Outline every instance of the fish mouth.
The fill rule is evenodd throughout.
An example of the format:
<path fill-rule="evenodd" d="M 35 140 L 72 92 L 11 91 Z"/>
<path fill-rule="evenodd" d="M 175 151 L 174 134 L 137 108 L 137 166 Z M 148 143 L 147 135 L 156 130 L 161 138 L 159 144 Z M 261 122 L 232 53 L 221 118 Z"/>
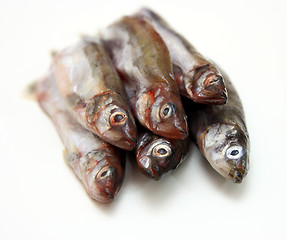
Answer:
<path fill-rule="evenodd" d="M 137 140 L 133 138 L 131 139 L 126 139 L 116 145 L 117 146 L 127 151 L 131 151 L 132 150 L 136 147 L 137 141 Z"/>
<path fill-rule="evenodd" d="M 170 138 L 182 140 L 187 138 L 188 136 L 188 132 L 183 130 L 184 129 L 180 129 L 179 131 L 168 136 Z"/>
<path fill-rule="evenodd" d="M 162 172 L 160 166 L 158 166 L 158 164 L 154 162 L 154 160 L 144 155 L 141 157 L 137 158 L 137 163 L 139 168 L 144 175 L 155 180 L 159 180 L 162 175 Z"/>
<path fill-rule="evenodd" d="M 146 175 L 148 177 L 153 179 L 157 181 L 161 178 L 162 174 L 161 170 L 159 166 L 153 166 L 153 167 L 145 169 L 146 168 L 141 169 L 145 176 Z"/>
<path fill-rule="evenodd" d="M 106 190 L 106 191 L 102 193 L 97 195 L 97 197 L 90 196 L 97 201 L 101 202 L 102 203 L 109 203 L 113 201 L 115 197 L 115 194 L 112 193 L 111 190 Z"/>
<path fill-rule="evenodd" d="M 182 140 L 186 139 L 189 135 L 188 136 L 188 132 L 180 129 L 177 129 L 177 131 L 161 131 L 155 133 L 158 134 L 158 135 L 163 137 L 175 139 Z"/>
<path fill-rule="evenodd" d="M 229 178 L 235 183 L 241 183 L 246 175 L 247 175 L 247 171 L 244 169 L 237 169 L 229 173 Z"/>
<path fill-rule="evenodd" d="M 241 172 L 237 171 L 233 172 L 235 173 L 230 173 L 229 175 L 231 179 L 234 183 L 241 183 L 243 179 L 243 176 Z"/>
<path fill-rule="evenodd" d="M 175 139 L 182 140 L 186 139 L 189 135 L 189 130 L 188 125 L 185 117 L 184 120 L 180 121 L 180 120 L 175 121 L 173 125 L 172 123 L 172 130 L 170 127 L 165 129 L 161 129 L 157 134 L 164 137 L 169 138 Z"/>
<path fill-rule="evenodd" d="M 153 179 L 157 181 L 158 180 L 161 178 L 162 174 L 162 173 L 159 167 L 158 166 L 154 166 L 156 167 L 151 168 L 151 172 L 150 172 Z"/>
<path fill-rule="evenodd" d="M 215 94 L 217 95 L 211 96 L 201 97 L 196 100 L 194 100 L 195 102 L 203 104 L 221 105 L 227 104 L 226 103 L 228 98 L 227 93 L 226 91 L 219 91 Z"/>

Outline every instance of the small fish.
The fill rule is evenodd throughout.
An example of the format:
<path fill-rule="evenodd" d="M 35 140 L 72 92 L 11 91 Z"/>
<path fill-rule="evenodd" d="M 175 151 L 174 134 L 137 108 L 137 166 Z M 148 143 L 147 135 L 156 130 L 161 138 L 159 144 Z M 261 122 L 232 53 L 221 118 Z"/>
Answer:
<path fill-rule="evenodd" d="M 144 8 L 135 15 L 147 18 L 152 23 L 156 30 L 161 36 L 165 42 L 169 50 L 171 59 L 173 66 L 174 75 L 179 87 L 180 94 L 193 100 L 194 102 L 206 104 L 225 104 L 227 100 L 227 92 L 225 86 L 224 79 L 218 68 L 210 61 L 203 56 L 185 39 L 179 34 L 174 31 L 161 17 L 151 10 Z"/>
<path fill-rule="evenodd" d="M 243 179 L 247 174 L 249 167 L 249 137 L 247 129 L 242 105 L 239 97 L 234 87 L 226 76 L 224 75 L 227 88 L 229 95 L 226 105 L 212 105 L 192 104 L 189 102 L 185 109 L 190 118 L 189 121 L 191 125 L 191 132 L 201 152 L 215 170 L 224 177 L 231 180 L 236 183 L 241 183 Z"/>
<path fill-rule="evenodd" d="M 134 119 L 131 110 L 127 101 L 126 95 L 120 79 L 102 45 L 97 39 L 88 39 L 87 37 L 80 42 L 57 53 L 54 59 L 54 69 L 58 87 L 61 95 L 68 108 L 83 126 L 111 144 L 126 150 L 132 150 L 136 144 L 137 132 Z"/>
<path fill-rule="evenodd" d="M 157 180 L 159 180 L 161 176 L 169 171 L 177 168 L 182 162 L 186 157 L 189 149 L 189 138 L 182 140 L 166 138 L 156 135 L 149 131 L 146 130 L 139 134 L 138 143 L 136 150 L 136 154 L 137 164 L 143 174 L 150 178 Z"/>
<path fill-rule="evenodd" d="M 188 128 L 185 115 L 179 95 L 178 88 L 172 73 L 172 67 L 167 47 L 159 35 L 151 25 L 142 18 L 136 17 L 123 17 L 120 21 L 115 23 L 106 29 L 102 34 L 103 41 L 113 61 L 115 67 L 122 78 L 123 82 L 135 116 L 143 126 L 158 135 L 171 138 L 182 139 L 186 138 L 188 134 Z"/>
<path fill-rule="evenodd" d="M 48 75 L 38 82 L 36 89 L 36 96 L 41 107 L 49 117 L 53 123 L 65 147 L 64 156 L 66 160 L 72 168 L 85 187 L 87 192 L 91 198 L 100 202 L 111 202 L 118 192 L 123 182 L 125 162 L 122 155 L 121 151 L 115 147 L 105 142 L 91 132 L 82 127 L 72 116 L 67 110 L 61 98 L 56 85 L 56 80 L 51 70 Z"/>

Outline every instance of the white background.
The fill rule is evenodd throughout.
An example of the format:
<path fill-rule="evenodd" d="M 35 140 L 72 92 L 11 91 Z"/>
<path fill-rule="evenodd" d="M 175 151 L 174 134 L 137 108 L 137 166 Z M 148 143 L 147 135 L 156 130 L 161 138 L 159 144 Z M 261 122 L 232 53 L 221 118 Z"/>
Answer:
<path fill-rule="evenodd" d="M 287 207 L 286 186 L 287 157 L 286 136 L 287 113 L 286 109 L 287 81 L 286 57 L 287 53 L 287 27 L 286 0 L 263 1 L 194 0 L 186 1 L 177 0 L 169 1 L 119 1 L 99 0 L 64 1 L 0 0 L 0 59 L 1 87 L 0 148 L 1 152 L 0 191 L 0 239 L 7 239 L 222 239 L 287 239 L 286 222 Z M 179 32 L 189 39 L 198 50 L 215 61 L 227 72 L 240 94 L 244 105 L 251 140 L 250 173 L 241 185 L 236 185 L 222 179 L 205 161 L 199 154 L 197 148 L 193 146 L 188 159 L 173 173 L 167 175 L 157 182 L 147 179 L 128 162 L 125 181 L 119 194 L 112 204 L 102 205 L 90 200 L 81 184 L 62 158 L 62 145 L 51 123 L 35 102 L 26 100 L 21 97 L 21 91 L 28 83 L 40 77 L 48 68 L 50 60 L 50 51 L 60 49 L 76 41 L 80 33 L 94 34 L 123 15 L 132 13 L 142 6 L 148 6 L 159 13 Z"/>

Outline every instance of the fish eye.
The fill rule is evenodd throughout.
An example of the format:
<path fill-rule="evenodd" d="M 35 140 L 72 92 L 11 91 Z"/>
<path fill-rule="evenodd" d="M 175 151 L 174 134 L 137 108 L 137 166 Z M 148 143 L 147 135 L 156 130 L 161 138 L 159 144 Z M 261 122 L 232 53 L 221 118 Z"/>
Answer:
<path fill-rule="evenodd" d="M 107 167 L 104 167 L 100 170 L 96 176 L 96 179 L 99 180 L 100 180 L 110 175 L 111 173 L 111 168 L 109 166 L 105 166 Z"/>
<path fill-rule="evenodd" d="M 153 156 L 162 158 L 163 157 L 167 157 L 171 155 L 172 154 L 172 150 L 169 145 L 164 144 L 160 144 L 156 146 L 155 146 L 152 151 L 152 154 Z"/>
<path fill-rule="evenodd" d="M 244 152 L 244 148 L 243 150 L 242 146 L 232 146 L 228 148 L 226 152 L 226 155 L 228 159 L 237 159 L 241 157 L 242 155 L 243 157 Z"/>
<path fill-rule="evenodd" d="M 204 83 L 205 86 L 209 86 L 217 84 L 221 81 L 222 81 L 222 77 L 220 76 L 214 75 L 212 75 L 208 77 L 207 78 Z"/>
<path fill-rule="evenodd" d="M 110 122 L 112 126 L 115 126 L 124 124 L 126 122 L 127 118 L 126 114 L 125 114 L 122 112 L 114 112 L 110 117 Z"/>
<path fill-rule="evenodd" d="M 166 105 L 165 103 L 161 109 L 160 114 L 161 118 L 169 118 L 175 111 L 175 105 L 171 103 L 166 103 Z"/>

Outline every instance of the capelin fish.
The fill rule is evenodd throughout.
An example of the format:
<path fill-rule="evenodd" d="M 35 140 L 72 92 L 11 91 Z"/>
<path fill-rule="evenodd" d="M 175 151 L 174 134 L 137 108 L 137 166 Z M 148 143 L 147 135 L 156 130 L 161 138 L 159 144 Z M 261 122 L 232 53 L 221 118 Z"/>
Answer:
<path fill-rule="evenodd" d="M 224 75 L 227 88 L 229 95 L 226 105 L 212 105 L 192 104 L 189 102 L 185 109 L 190 118 L 189 121 L 191 125 L 191 132 L 201 152 L 215 170 L 224 177 L 231 180 L 236 183 L 241 183 L 248 171 L 249 167 L 249 137 L 245 121 L 244 113 L 240 99 L 234 87 L 226 76 Z"/>
<path fill-rule="evenodd" d="M 182 140 L 166 138 L 156 135 L 149 131 L 143 130 L 139 135 L 138 142 L 136 150 L 136 154 L 137 164 L 143 174 L 152 179 L 159 180 L 162 175 L 168 172 L 177 168 L 182 162 L 186 157 L 189 150 L 189 138 Z"/>
<path fill-rule="evenodd" d="M 66 109 L 58 91 L 53 73 L 51 72 L 37 84 L 36 91 L 36 96 L 41 107 L 52 121 L 65 147 L 64 157 L 74 171 L 85 187 L 87 192 L 92 199 L 105 203 L 112 201 L 118 192 L 123 182 L 125 162 L 123 158 L 123 155 L 119 149 L 105 142 L 91 132 L 82 127 L 72 116 Z"/>
<path fill-rule="evenodd" d="M 108 27 L 102 34 L 103 42 L 111 57 L 114 65 L 122 79 L 135 116 L 139 120 L 140 124 L 158 135 L 171 138 L 182 139 L 186 138 L 188 134 L 188 128 L 185 115 L 179 95 L 178 88 L 172 73 L 172 67 L 167 47 L 160 36 L 150 24 L 142 18 L 138 17 L 124 17 L 119 21 Z"/>
<path fill-rule="evenodd" d="M 61 95 L 68 108 L 83 126 L 111 144 L 126 150 L 132 150 L 136 144 L 137 133 L 134 119 L 123 88 L 121 81 L 101 43 L 96 39 L 89 39 L 87 37 L 78 43 L 56 54 L 54 58 L 54 69 L 58 87 Z"/>
<path fill-rule="evenodd" d="M 171 59 L 173 66 L 174 75 L 179 87 L 180 94 L 193 100 L 194 102 L 206 104 L 216 104 L 221 105 L 226 103 L 227 99 L 227 93 L 223 77 L 218 68 L 210 61 L 203 56 L 185 39 L 179 34 L 174 31 L 161 17 L 151 10 L 144 8 L 135 15 L 147 18 L 152 24 L 165 42 L 169 50 Z"/>

